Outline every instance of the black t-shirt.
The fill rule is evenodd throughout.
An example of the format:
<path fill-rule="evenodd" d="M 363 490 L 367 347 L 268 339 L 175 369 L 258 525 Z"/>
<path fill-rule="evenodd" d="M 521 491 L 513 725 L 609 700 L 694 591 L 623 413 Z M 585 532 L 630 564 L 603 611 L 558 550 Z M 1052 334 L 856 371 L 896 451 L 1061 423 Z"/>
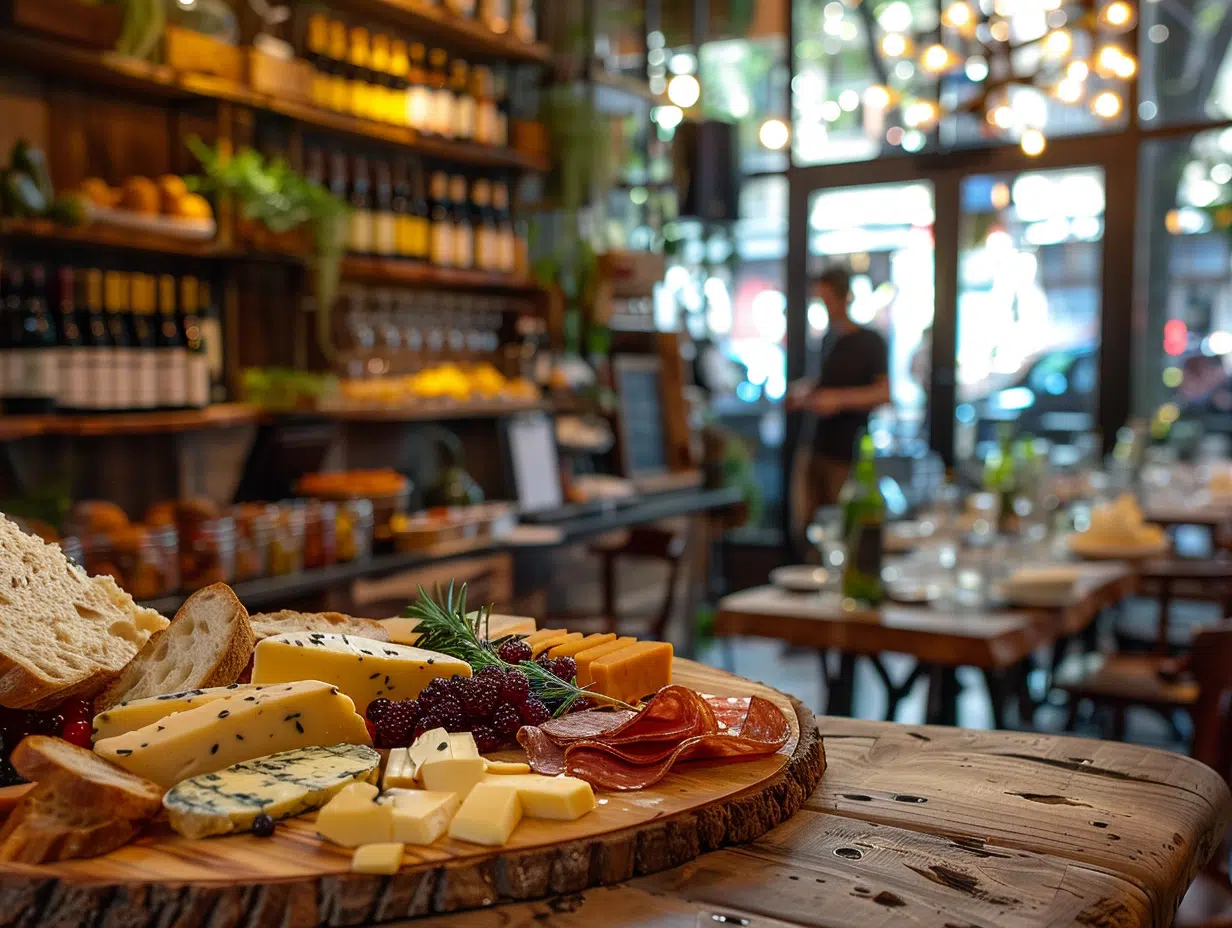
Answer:
<path fill-rule="evenodd" d="M 820 349 L 821 367 L 818 386 L 822 390 L 829 388 L 868 387 L 888 373 L 887 346 L 881 335 L 872 329 L 856 328 L 840 335 L 831 330 L 824 337 Z M 844 411 L 829 417 L 814 416 L 812 445 L 814 452 L 829 458 L 851 461 L 855 440 L 868 425 L 869 411 Z"/>

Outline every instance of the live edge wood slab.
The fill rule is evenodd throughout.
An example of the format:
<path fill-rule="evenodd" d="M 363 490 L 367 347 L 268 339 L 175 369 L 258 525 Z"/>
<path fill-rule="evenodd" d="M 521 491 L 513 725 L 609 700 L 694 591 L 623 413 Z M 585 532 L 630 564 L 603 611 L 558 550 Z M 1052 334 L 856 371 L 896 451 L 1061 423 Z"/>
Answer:
<path fill-rule="evenodd" d="M 350 852 L 316 838 L 312 815 L 282 822 L 274 837 L 231 836 L 189 841 L 156 824 L 135 843 L 100 858 L 36 866 L 0 863 L 0 925 L 39 927 L 54 925 L 161 926 L 180 928 L 247 928 L 362 925 L 579 891 L 669 869 L 719 847 L 753 840 L 789 818 L 816 788 L 826 764 L 813 714 L 798 702 L 765 686 L 686 661 L 676 661 L 675 681 L 716 696 L 762 695 L 782 708 L 792 727 L 791 739 L 778 754 L 746 763 L 686 766 L 649 790 L 599 794 L 599 808 L 573 823 L 524 820 L 504 849 L 490 849 L 445 838 L 428 848 L 408 848 L 401 871 L 390 878 L 349 873 Z"/>
<path fill-rule="evenodd" d="M 1062 925 L 1103 928 L 1168 925 L 1186 889 L 1228 828 L 1231 799 L 1223 780 L 1211 769 L 1178 754 L 1122 744 L 1074 738 L 826 718 L 819 719 L 828 766 L 819 788 L 789 820 L 750 843 L 709 854 L 674 869 L 614 887 L 415 923 L 415 928 L 671 928 L 792 928 L 811 925 L 827 928 L 1037 928 Z"/>

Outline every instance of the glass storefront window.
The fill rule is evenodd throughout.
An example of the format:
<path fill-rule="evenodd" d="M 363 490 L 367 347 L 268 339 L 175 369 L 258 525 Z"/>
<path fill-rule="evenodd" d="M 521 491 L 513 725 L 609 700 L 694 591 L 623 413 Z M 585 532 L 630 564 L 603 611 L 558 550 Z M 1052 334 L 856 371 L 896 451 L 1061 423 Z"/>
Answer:
<path fill-rule="evenodd" d="M 1094 428 L 1097 397 L 1104 193 L 1103 169 L 1075 168 L 1013 175 L 982 175 L 965 178 L 961 191 L 960 253 L 957 329 L 957 367 L 956 450 L 958 458 L 980 457 L 995 442 L 1000 423 L 1011 423 L 1019 434 L 1031 434 L 1063 445 Z"/>
<path fill-rule="evenodd" d="M 929 182 L 915 182 L 821 190 L 811 194 L 809 206 L 809 274 L 817 274 L 832 262 L 847 267 L 852 275 L 852 301 L 850 312 L 854 321 L 881 332 L 889 347 L 889 375 L 893 405 L 877 411 L 869 424 L 883 449 L 895 443 L 902 448 L 926 440 L 927 391 L 931 372 L 931 329 L 934 311 L 933 187 Z M 807 309 L 807 330 L 810 344 L 809 375 L 816 375 L 817 350 L 829 322 L 823 305 L 812 302 Z"/>
<path fill-rule="evenodd" d="M 763 173 L 786 170 L 787 152 L 769 150 L 760 141 L 759 134 L 762 124 L 769 118 L 784 119 L 784 94 L 788 77 L 784 41 L 780 36 L 755 40 L 732 40 L 707 43 L 701 49 L 699 74 L 702 86 L 701 109 L 704 118 L 736 123 L 741 170 L 745 173 Z"/>
<path fill-rule="evenodd" d="M 1232 6 L 1225 0 L 1178 0 L 1174 2 L 1144 2 L 1140 4 L 1139 44 L 1141 67 L 1139 117 L 1146 125 L 1188 123 L 1232 118 Z"/>

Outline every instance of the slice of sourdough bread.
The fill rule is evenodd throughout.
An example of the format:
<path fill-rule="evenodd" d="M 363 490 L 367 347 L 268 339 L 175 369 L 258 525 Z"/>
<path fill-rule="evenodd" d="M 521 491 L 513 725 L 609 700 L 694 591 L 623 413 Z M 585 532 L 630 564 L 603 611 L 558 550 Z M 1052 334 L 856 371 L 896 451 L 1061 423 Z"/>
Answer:
<path fill-rule="evenodd" d="M 154 611 L 139 606 L 109 576 L 91 577 L 65 557 L 60 549 L 24 532 L 0 514 L 0 705 L 12 708 L 47 709 L 70 697 L 96 693 L 121 671 L 154 634 L 167 626 L 167 620 Z"/>
<path fill-rule="evenodd" d="M 336 612 L 314 613 L 302 613 L 289 610 L 283 610 L 275 613 L 259 614 L 250 618 L 258 640 L 294 632 L 345 634 L 382 641 L 390 641 L 390 635 L 378 620 L 353 617 Z"/>

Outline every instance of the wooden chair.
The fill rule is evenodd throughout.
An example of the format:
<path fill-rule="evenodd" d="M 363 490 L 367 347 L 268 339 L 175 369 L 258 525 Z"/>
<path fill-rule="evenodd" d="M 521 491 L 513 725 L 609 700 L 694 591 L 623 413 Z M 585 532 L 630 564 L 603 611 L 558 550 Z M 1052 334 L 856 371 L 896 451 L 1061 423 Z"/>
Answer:
<path fill-rule="evenodd" d="M 600 614 L 588 613 L 554 613 L 541 624 L 563 625 L 571 630 L 625 633 L 632 631 L 642 637 L 663 641 L 667 625 L 676 607 L 678 587 L 688 540 L 688 528 L 676 530 L 654 526 L 639 526 L 629 530 L 627 539 L 618 547 L 598 547 L 590 549 L 601 561 L 600 583 L 602 602 Z M 618 561 L 628 559 L 649 560 L 667 564 L 669 568 L 664 596 L 658 609 L 648 616 L 623 616 L 619 614 L 617 576 Z"/>

